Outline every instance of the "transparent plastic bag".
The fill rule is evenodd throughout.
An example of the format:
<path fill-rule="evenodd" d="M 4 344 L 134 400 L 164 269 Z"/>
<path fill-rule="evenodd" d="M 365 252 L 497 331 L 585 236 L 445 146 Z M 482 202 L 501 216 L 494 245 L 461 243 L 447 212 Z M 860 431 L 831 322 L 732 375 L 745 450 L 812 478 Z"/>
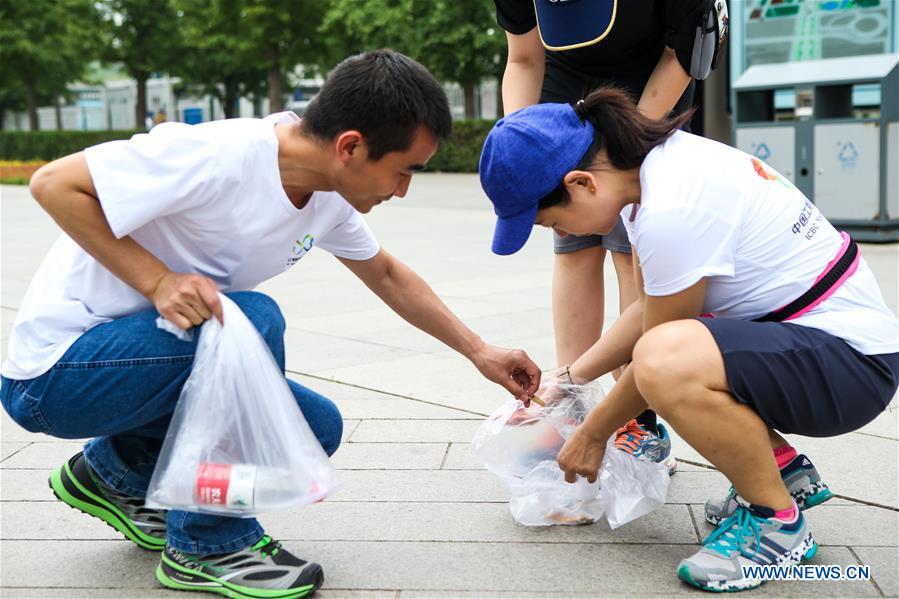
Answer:
<path fill-rule="evenodd" d="M 616 528 L 651 511 L 664 503 L 669 480 L 665 465 L 635 459 L 614 448 L 612 438 L 608 444 L 597 482 L 591 484 L 581 477 L 573 484 L 567 483 L 556 460 L 561 447 L 587 415 L 602 400 L 602 390 L 596 385 L 568 385 L 553 381 L 545 384 L 537 394 L 548 404 L 543 408 L 532 402 L 527 409 L 518 400 L 510 400 L 499 407 L 479 428 L 472 443 L 472 449 L 489 470 L 501 478 L 511 492 L 510 510 L 515 521 L 527 526 L 576 525 L 594 523 L 605 514 L 611 527 Z"/>
<path fill-rule="evenodd" d="M 319 501 L 338 488 L 335 474 L 326 454 L 305 420 L 282 373 L 261 336 L 237 305 L 224 295 L 219 295 L 223 308 L 224 326 L 213 317 L 202 325 L 193 370 L 183 388 L 149 486 L 147 506 L 238 517 L 250 517 L 260 513 Z"/>

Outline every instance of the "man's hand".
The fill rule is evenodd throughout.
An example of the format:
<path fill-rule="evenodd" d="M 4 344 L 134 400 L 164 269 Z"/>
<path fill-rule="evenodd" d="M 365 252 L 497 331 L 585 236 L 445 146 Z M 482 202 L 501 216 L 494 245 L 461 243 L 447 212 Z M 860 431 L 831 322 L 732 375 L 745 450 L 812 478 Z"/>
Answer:
<path fill-rule="evenodd" d="M 565 473 L 565 480 L 569 483 L 575 483 L 578 475 L 585 476 L 590 484 L 595 482 L 604 456 L 607 439 L 597 438 L 586 422 L 578 426 L 562 448 L 557 459 L 559 466 Z"/>
<path fill-rule="evenodd" d="M 489 345 L 484 345 L 473 358 L 474 364 L 483 375 L 490 380 L 504 387 L 518 399 L 526 403 L 539 387 L 541 374 L 539 367 L 521 350 L 512 350 Z"/>
<path fill-rule="evenodd" d="M 201 275 L 169 272 L 160 278 L 150 298 L 160 315 L 170 321 L 183 330 L 187 330 L 202 323 L 215 314 L 219 322 L 223 322 L 222 306 L 218 296 L 218 290 L 214 282 L 209 278 Z"/>

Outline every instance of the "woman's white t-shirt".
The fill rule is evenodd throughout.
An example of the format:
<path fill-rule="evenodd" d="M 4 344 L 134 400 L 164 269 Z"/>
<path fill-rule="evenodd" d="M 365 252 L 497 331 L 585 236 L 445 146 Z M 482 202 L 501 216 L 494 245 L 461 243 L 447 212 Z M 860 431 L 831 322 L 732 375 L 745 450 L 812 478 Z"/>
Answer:
<path fill-rule="evenodd" d="M 316 192 L 300 211 L 290 202 L 281 184 L 275 125 L 299 120 L 291 111 L 259 119 L 233 119 L 194 125 L 167 122 L 128 140 L 108 142 L 84 150 L 88 167 L 105 215 L 116 238 L 128 235 L 176 272 L 198 273 L 210 277 L 222 292 L 249 290 L 291 267 L 315 246 L 350 260 L 368 260 L 379 252 L 377 241 L 360 215 L 337 193 Z M 11 332 L 8 355 L 1 372 L 5 377 L 21 380 L 34 378 L 48 371 L 83 333 L 99 324 L 153 307 L 146 298 L 112 274 L 64 233 L 55 243 L 30 284 Z"/>
<path fill-rule="evenodd" d="M 638 254 L 647 296 L 668 296 L 684 290 L 707 277 L 707 291 L 703 311 L 718 317 L 751 320 L 786 305 L 807 291 L 839 252 L 842 237 L 809 200 L 785 178 L 758 159 L 726 145 L 683 132 L 676 132 L 663 144 L 651 150 L 640 169 L 641 201 L 631 222 L 632 204 L 621 212 L 630 240 Z M 867 355 L 899 352 L 899 321 L 886 305 L 868 263 L 861 259 L 856 271 L 829 298 L 805 314 L 788 322 L 827 331 Z"/>

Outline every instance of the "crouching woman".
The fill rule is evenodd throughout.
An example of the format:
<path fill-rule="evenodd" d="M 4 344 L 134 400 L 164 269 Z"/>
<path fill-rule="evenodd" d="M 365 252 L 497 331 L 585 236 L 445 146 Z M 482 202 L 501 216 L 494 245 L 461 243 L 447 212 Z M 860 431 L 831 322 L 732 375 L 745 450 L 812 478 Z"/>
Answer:
<path fill-rule="evenodd" d="M 756 587 L 763 581 L 745 576 L 742 566 L 798 563 L 818 549 L 801 512 L 833 496 L 807 457 L 799 454 L 778 432 L 828 438 L 856 430 L 883 412 L 896 391 L 899 378 L 899 322 L 885 304 L 873 274 L 849 237 L 837 231 L 803 194 L 774 170 L 749 154 L 678 130 L 689 114 L 663 121 L 648 121 L 617 89 L 601 88 L 575 104 L 532 105 L 499 121 L 486 139 L 480 165 L 481 182 L 498 215 L 492 248 L 498 254 L 512 254 L 524 245 L 534 224 L 552 228 L 561 235 L 607 234 L 622 215 L 634 253 L 635 275 L 643 294 L 592 348 L 568 367 L 574 382 L 590 381 L 629 362 L 619 382 L 566 443 L 558 459 L 570 483 L 579 475 L 595 480 L 610 434 L 648 407 L 660 414 L 686 441 L 727 476 L 733 485 L 727 497 L 706 503 L 706 518 L 718 527 L 695 555 L 683 560 L 676 571 L 682 580 L 706 590 L 738 590 Z"/>

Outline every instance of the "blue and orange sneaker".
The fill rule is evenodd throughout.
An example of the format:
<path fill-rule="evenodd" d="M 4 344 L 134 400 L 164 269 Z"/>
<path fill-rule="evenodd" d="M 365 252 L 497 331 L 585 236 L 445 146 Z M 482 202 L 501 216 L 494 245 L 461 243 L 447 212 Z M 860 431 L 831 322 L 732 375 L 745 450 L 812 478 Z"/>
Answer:
<path fill-rule="evenodd" d="M 616 448 L 631 455 L 635 458 L 665 464 L 670 475 L 676 471 L 676 461 L 671 455 L 671 440 L 666 428 L 661 423 L 657 423 L 658 435 L 654 434 L 643 425 L 635 420 L 631 420 L 616 431 L 616 437 L 614 443 Z"/>

